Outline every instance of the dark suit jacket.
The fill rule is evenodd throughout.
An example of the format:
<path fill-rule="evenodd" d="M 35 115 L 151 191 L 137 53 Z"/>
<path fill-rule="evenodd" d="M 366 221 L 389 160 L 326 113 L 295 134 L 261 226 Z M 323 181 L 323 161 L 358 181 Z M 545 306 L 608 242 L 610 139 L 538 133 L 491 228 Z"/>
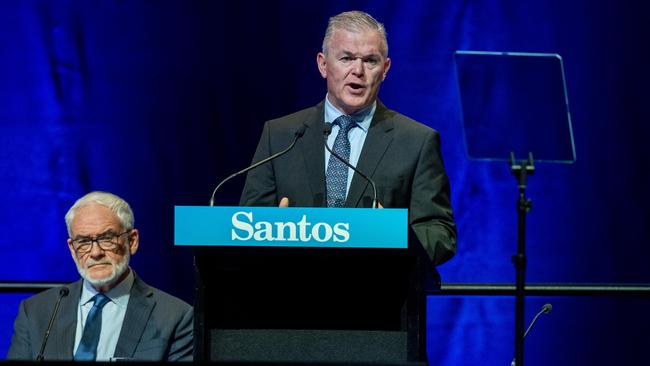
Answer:
<path fill-rule="evenodd" d="M 193 352 L 193 308 L 181 300 L 162 291 L 149 286 L 136 275 L 130 294 L 130 298 L 114 356 L 126 359 L 160 361 L 191 361 Z M 51 315 L 58 297 L 60 288 L 53 288 L 33 296 L 21 302 L 18 315 L 15 321 L 13 338 L 7 358 L 13 360 L 34 360 L 38 354 Z M 72 360 L 78 308 L 82 287 L 82 279 L 69 285 L 69 295 L 63 298 L 44 353 L 44 360 Z"/>
<path fill-rule="evenodd" d="M 434 130 L 392 110 L 388 109 L 379 101 L 356 167 L 376 182 L 379 202 L 386 208 L 408 208 L 410 227 L 433 263 L 438 265 L 450 259 L 456 251 L 456 231 L 450 204 L 450 192 L 448 179 L 444 169 L 440 149 L 439 134 Z M 324 140 L 323 136 L 324 120 L 324 101 L 315 106 L 266 123 L 253 160 L 258 161 L 284 149 L 292 142 L 295 132 L 302 124 L 306 127 L 304 135 L 289 153 L 248 173 L 240 204 L 254 206 L 277 206 L 281 197 L 289 197 L 291 207 L 324 206 L 326 201 Z M 372 197 L 372 186 L 359 175 L 354 174 L 345 207 L 371 207 Z"/>

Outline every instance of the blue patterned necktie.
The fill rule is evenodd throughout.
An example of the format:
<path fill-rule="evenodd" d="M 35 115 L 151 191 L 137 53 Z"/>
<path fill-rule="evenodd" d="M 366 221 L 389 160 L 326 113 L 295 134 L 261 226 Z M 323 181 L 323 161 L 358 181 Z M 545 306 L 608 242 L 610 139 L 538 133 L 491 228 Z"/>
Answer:
<path fill-rule="evenodd" d="M 346 199 L 347 184 L 348 178 L 348 167 L 342 162 L 334 156 L 330 156 L 326 173 L 327 199 L 327 203 L 328 207 L 343 207 Z M 342 158 L 349 162 L 350 156 L 350 142 L 348 136 L 349 131 L 358 125 L 349 115 L 342 115 L 335 120 L 333 124 L 338 124 L 340 128 L 334 142 L 332 150 Z"/>
<path fill-rule="evenodd" d="M 95 361 L 97 354 L 97 349 L 101 331 L 102 313 L 103 306 L 111 299 L 101 293 L 99 293 L 92 298 L 94 304 L 89 313 L 85 324 L 81 340 L 74 357 L 74 361 Z"/>

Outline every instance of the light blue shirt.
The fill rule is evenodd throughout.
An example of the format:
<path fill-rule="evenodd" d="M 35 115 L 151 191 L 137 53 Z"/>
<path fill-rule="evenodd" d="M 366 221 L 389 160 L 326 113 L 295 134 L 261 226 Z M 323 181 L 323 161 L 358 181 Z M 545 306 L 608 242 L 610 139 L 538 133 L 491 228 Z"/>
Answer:
<path fill-rule="evenodd" d="M 351 115 L 351 116 L 358 126 L 351 129 L 348 136 L 350 143 L 350 156 L 349 163 L 356 167 L 373 117 L 376 109 L 376 100 L 373 104 Z M 329 102 L 329 95 L 325 98 L 324 121 L 331 123 L 344 113 L 340 111 Z M 331 149 L 340 129 L 339 125 L 333 125 L 332 132 L 328 138 L 327 144 Z M 350 187 L 354 172 L 351 168 L 348 168 L 348 175 L 346 193 L 346 197 Z M 325 148 L 325 172 L 327 172 L 327 166 L 331 155 Z"/>
<path fill-rule="evenodd" d="M 102 310 L 102 326 L 97 351 L 96 361 L 111 361 L 114 354 L 121 330 L 130 296 L 130 291 L 134 281 L 134 275 L 131 269 L 128 276 L 119 284 L 105 294 L 110 300 L 105 305 Z M 92 299 L 98 292 L 91 284 L 84 280 L 79 304 L 74 349 L 73 355 L 78 347 L 83 333 L 83 329 L 89 312 L 93 305 Z"/>

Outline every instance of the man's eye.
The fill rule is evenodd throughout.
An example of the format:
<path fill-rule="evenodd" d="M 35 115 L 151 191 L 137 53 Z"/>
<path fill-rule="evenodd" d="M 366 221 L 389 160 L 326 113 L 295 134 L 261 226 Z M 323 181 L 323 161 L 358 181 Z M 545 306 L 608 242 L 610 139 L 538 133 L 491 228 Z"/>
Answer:
<path fill-rule="evenodd" d="M 379 62 L 379 60 L 375 58 L 368 58 L 370 59 L 366 59 L 365 62 L 371 65 L 373 65 L 373 66 L 378 64 Z"/>
<path fill-rule="evenodd" d="M 340 59 L 340 60 L 344 62 L 348 62 L 352 60 L 352 58 L 348 56 L 345 56 Z"/>

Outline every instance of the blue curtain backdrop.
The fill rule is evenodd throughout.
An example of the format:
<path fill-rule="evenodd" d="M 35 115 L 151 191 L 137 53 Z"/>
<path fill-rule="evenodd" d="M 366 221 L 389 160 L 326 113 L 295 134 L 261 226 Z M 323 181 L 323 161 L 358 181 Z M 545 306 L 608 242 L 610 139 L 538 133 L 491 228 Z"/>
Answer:
<path fill-rule="evenodd" d="M 534 203 L 528 218 L 528 281 L 540 283 L 650 283 L 649 135 L 650 17 L 642 4 L 616 1 L 513 1 L 354 1 L 290 2 L 5 0 L 0 2 L 0 127 L 1 252 L 0 281 L 74 281 L 78 276 L 65 244 L 67 238 L 63 215 L 76 198 L 91 190 L 108 190 L 131 202 L 142 238 L 132 266 L 148 282 L 192 302 L 193 286 L 191 253 L 172 247 L 173 205 L 204 205 L 216 182 L 250 162 L 264 121 L 316 104 L 325 96 L 325 84 L 314 65 L 328 17 L 346 9 L 367 10 L 387 26 L 392 67 L 379 95 L 384 104 L 440 131 L 459 233 L 458 255 L 439 268 L 444 282 L 513 283 L 515 277 L 510 258 L 516 250 L 516 187 L 507 165 L 468 161 L 465 152 L 453 54 L 456 49 L 558 53 L 563 56 L 578 158 L 573 165 L 540 165 L 527 190 Z M 595 298 L 532 298 L 527 303 L 527 320 L 546 302 L 553 301 L 554 311 L 542 319 L 525 344 L 528 365 L 638 365 L 650 363 L 645 347 L 650 340 L 647 332 L 632 336 L 649 327 L 648 300 Z M 514 300 L 507 297 L 463 297 L 429 298 L 428 349 L 432 365 L 509 364 L 513 353 Z M 26 295 L 0 295 L 0 356 L 6 353 L 19 300 Z M 234 204 L 240 192 L 242 181 L 231 182 L 217 199 L 219 204 Z"/>

